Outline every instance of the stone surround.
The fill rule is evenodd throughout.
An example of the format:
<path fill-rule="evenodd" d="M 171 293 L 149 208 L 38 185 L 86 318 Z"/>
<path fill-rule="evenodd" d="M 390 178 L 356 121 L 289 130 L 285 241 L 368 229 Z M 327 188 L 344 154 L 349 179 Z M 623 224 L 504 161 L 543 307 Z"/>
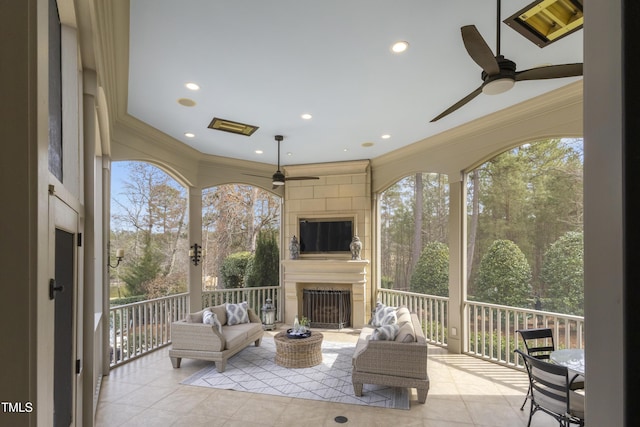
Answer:
<path fill-rule="evenodd" d="M 352 327 L 360 328 L 368 322 L 367 315 L 369 306 L 368 301 L 370 293 L 367 288 L 368 279 L 367 268 L 369 264 L 368 260 L 307 259 L 309 260 L 300 259 L 296 260 L 286 260 L 282 261 L 284 276 L 284 304 L 285 322 L 289 324 L 293 323 L 295 315 L 302 316 L 302 299 L 303 289 L 315 289 L 319 290 L 336 289 L 349 289 L 351 293 L 351 304 L 352 308 L 351 319 Z"/>
<path fill-rule="evenodd" d="M 369 261 L 352 261 L 350 252 L 325 254 L 302 254 L 298 260 L 289 260 L 288 244 L 292 236 L 299 236 L 299 219 L 304 218 L 354 218 L 354 234 L 358 235 L 363 245 L 360 257 L 364 260 L 372 259 L 372 220 L 371 169 L 369 160 L 356 161 L 286 166 L 282 169 L 287 177 L 304 176 L 318 176 L 318 180 L 299 180 L 287 181 L 285 187 L 284 210 L 284 232 L 283 263 L 285 290 L 284 320 L 290 325 L 302 304 L 302 289 L 306 287 L 317 289 L 343 289 L 350 286 L 352 293 L 352 326 L 359 327 L 367 323 L 366 314 L 370 312 L 373 297 L 372 290 L 371 274 L 366 271 Z"/>

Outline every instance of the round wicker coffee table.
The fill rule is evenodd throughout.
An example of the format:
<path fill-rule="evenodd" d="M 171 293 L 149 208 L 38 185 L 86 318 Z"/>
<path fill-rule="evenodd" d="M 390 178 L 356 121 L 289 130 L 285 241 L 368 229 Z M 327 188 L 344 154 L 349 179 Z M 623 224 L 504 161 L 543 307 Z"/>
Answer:
<path fill-rule="evenodd" d="M 315 366 L 322 363 L 322 355 L 321 346 L 323 338 L 322 333 L 312 331 L 310 337 L 306 338 L 289 338 L 286 331 L 282 331 L 274 336 L 274 340 L 276 348 L 275 364 L 289 368 L 303 368 Z"/>

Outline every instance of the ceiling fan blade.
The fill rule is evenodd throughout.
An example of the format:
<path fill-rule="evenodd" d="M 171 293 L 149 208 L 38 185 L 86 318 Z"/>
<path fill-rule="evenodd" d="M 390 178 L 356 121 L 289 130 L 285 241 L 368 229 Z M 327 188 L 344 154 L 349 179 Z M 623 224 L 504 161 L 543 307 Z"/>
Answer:
<path fill-rule="evenodd" d="M 243 175 L 256 177 L 268 179 L 271 179 L 271 177 L 269 176 L 253 174 L 247 173 L 243 173 Z"/>
<path fill-rule="evenodd" d="M 429 122 L 434 122 L 449 114 L 463 106 L 477 96 L 482 92 L 482 85 L 465 97 L 453 105 Z"/>
<path fill-rule="evenodd" d="M 298 177 L 285 177 L 285 181 L 298 180 L 316 180 L 320 178 L 318 177 L 305 176 L 302 176 Z"/>
<path fill-rule="evenodd" d="M 572 63 L 574 64 L 553 65 L 534 68 L 517 72 L 516 71 L 515 81 L 535 80 L 559 78 L 581 76 L 583 75 L 583 63 Z"/>
<path fill-rule="evenodd" d="M 469 25 L 461 27 L 462 38 L 464 45 L 468 53 L 475 62 L 489 75 L 494 75 L 500 73 L 500 68 L 494 54 L 482 36 L 474 25 Z"/>

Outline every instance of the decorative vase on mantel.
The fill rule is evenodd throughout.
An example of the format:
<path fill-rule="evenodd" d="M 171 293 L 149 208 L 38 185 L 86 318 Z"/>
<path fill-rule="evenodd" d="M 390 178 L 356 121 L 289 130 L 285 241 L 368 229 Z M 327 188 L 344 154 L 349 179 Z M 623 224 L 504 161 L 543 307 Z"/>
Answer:
<path fill-rule="evenodd" d="M 290 256 L 291 257 L 289 258 L 294 260 L 299 258 L 300 248 L 300 246 L 298 241 L 295 235 L 291 238 L 289 246 Z"/>
<path fill-rule="evenodd" d="M 350 245 L 351 255 L 351 259 L 354 260 L 361 260 L 360 254 L 362 247 L 362 243 L 357 235 L 354 235 L 354 236 Z"/>

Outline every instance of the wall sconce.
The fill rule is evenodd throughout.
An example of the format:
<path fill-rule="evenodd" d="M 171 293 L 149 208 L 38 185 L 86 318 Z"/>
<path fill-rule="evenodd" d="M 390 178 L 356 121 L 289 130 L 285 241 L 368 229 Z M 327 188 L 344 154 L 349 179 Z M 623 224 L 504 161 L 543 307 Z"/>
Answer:
<path fill-rule="evenodd" d="M 194 243 L 189 251 L 189 256 L 196 267 L 199 263 L 201 259 L 202 253 L 202 246 L 201 246 L 196 243 Z"/>
<path fill-rule="evenodd" d="M 112 268 L 117 268 L 122 260 L 124 256 L 124 249 L 120 248 L 116 250 L 116 257 L 117 261 L 115 265 L 111 265 L 111 260 L 110 251 L 109 249 L 108 262 L 108 266 Z"/>

